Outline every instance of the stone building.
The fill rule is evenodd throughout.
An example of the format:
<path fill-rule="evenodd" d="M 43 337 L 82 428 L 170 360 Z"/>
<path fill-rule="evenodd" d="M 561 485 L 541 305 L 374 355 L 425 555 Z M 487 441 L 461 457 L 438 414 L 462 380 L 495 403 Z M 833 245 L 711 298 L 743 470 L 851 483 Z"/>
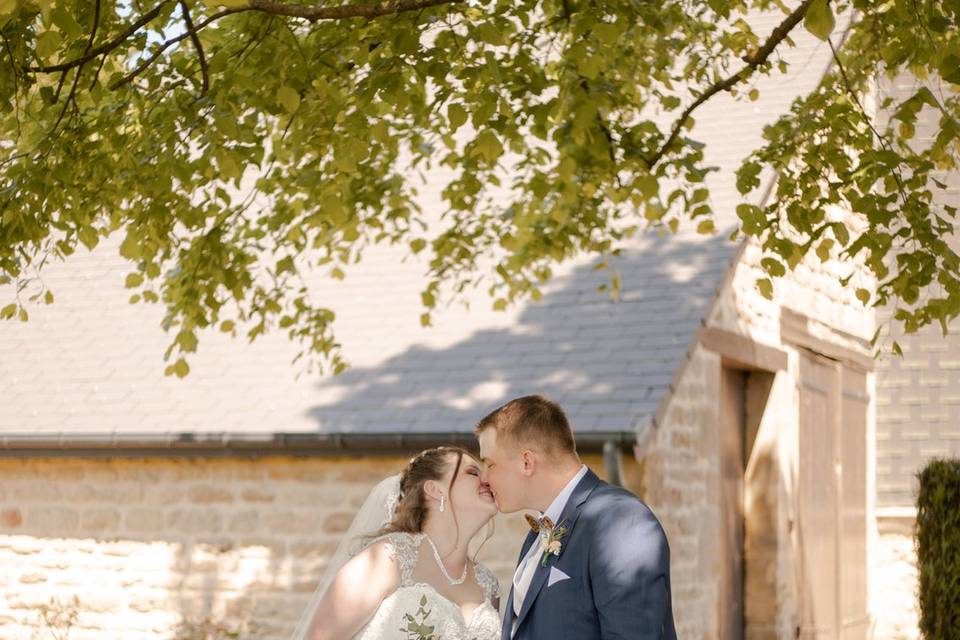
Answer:
<path fill-rule="evenodd" d="M 592 255 L 563 266 L 541 300 L 496 313 L 480 293 L 438 314 L 429 330 L 418 327 L 421 262 L 396 248 L 372 250 L 341 284 L 318 277 L 315 288 L 338 314 L 336 329 L 353 369 L 336 378 L 295 377 L 294 348 L 276 335 L 246 345 L 220 335 L 204 335 L 187 380 L 163 378 L 161 309 L 129 305 L 122 286 L 126 268 L 111 244 L 46 269 L 45 282 L 58 296 L 55 305 L 34 311 L 31 322 L 0 327 L 0 563 L 0 638 L 30 639 L 44 626 L 73 626 L 71 638 L 193 638 L 201 628 L 253 638 L 285 638 L 356 507 L 376 480 L 401 468 L 412 451 L 437 443 L 471 443 L 475 421 L 508 398 L 535 392 L 550 395 L 568 410 L 584 460 L 604 477 L 622 483 L 648 502 L 662 521 L 671 543 L 675 617 L 681 638 L 867 638 L 878 615 L 870 586 L 875 493 L 875 385 L 869 346 L 875 316 L 836 281 L 856 266 L 813 259 L 779 282 L 770 301 L 753 287 L 760 270 L 757 246 L 727 241 L 737 201 L 730 175 L 744 154 L 758 144 L 761 127 L 817 82 L 827 64 L 829 49 L 801 36 L 788 78 L 759 83 L 758 103 L 717 100 L 699 112 L 696 131 L 720 172 L 711 178 L 720 234 L 707 238 L 684 228 L 677 235 L 644 234 L 600 272 Z M 499 516 L 493 536 L 479 552 L 507 587 L 524 532 L 521 517 Z M 615 270 L 622 284 L 618 301 L 596 291 Z"/>

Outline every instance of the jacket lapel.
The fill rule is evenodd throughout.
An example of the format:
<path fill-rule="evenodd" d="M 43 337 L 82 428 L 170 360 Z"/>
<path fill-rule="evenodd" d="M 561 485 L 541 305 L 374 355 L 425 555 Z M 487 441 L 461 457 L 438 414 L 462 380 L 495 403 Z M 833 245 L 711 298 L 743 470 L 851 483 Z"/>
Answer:
<path fill-rule="evenodd" d="M 564 539 L 568 541 L 573 528 L 580 514 L 581 507 L 601 480 L 589 469 L 576 487 L 570 497 L 556 524 L 567 528 Z M 549 559 L 546 567 L 540 565 L 541 557 L 531 559 L 539 564 L 532 579 L 519 614 L 517 625 L 522 624 L 543 587 L 549 574 L 551 563 Z M 561 555 L 566 549 L 565 545 L 561 550 Z M 529 550 L 529 546 L 525 545 L 525 549 Z M 513 594 L 511 589 L 511 604 Z M 525 553 L 521 555 L 521 559 L 524 557 Z"/>

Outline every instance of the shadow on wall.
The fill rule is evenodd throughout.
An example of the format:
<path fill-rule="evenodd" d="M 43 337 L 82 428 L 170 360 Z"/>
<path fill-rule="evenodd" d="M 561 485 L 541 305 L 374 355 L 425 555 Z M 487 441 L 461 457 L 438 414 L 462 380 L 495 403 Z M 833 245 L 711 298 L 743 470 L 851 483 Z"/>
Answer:
<path fill-rule="evenodd" d="M 321 432 L 404 432 L 469 431 L 479 418 L 504 400 L 532 393 L 544 393 L 564 405 L 577 431 L 627 431 L 655 410 L 694 337 L 737 248 L 725 235 L 657 237 L 648 233 L 641 246 L 610 260 L 606 270 L 596 270 L 594 261 L 551 283 L 541 303 L 527 302 L 516 323 L 505 329 L 482 329 L 448 348 L 434 349 L 417 345 L 377 366 L 353 369 L 320 383 L 320 395 L 330 397 L 308 410 Z M 612 273 L 619 273 L 622 284 L 620 299 L 615 302 L 596 288 L 609 282 Z M 474 308 L 481 318 L 492 312 Z"/>

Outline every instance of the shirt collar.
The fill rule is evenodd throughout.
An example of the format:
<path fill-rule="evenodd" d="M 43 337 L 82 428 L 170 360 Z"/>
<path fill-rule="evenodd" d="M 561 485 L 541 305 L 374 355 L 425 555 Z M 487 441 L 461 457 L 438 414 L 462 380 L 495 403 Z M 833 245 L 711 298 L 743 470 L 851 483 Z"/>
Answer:
<path fill-rule="evenodd" d="M 562 491 L 561 491 L 542 515 L 548 517 L 555 523 L 557 523 L 570 497 L 580 480 L 587 474 L 588 467 L 583 464 L 578 472 L 567 484 Z"/>

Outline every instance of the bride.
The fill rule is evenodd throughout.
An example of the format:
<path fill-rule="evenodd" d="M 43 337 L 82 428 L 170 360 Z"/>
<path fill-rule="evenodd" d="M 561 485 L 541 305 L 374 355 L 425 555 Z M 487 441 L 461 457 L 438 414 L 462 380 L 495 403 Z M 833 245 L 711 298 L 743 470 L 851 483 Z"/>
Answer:
<path fill-rule="evenodd" d="M 453 447 L 439 447 L 421 452 L 409 462 L 401 474 L 382 481 L 371 493 L 353 521 L 291 640 L 496 640 L 500 639 L 499 584 L 491 571 L 467 555 L 470 541 L 498 511 L 490 489 L 480 481 L 480 464 L 465 450 Z"/>

